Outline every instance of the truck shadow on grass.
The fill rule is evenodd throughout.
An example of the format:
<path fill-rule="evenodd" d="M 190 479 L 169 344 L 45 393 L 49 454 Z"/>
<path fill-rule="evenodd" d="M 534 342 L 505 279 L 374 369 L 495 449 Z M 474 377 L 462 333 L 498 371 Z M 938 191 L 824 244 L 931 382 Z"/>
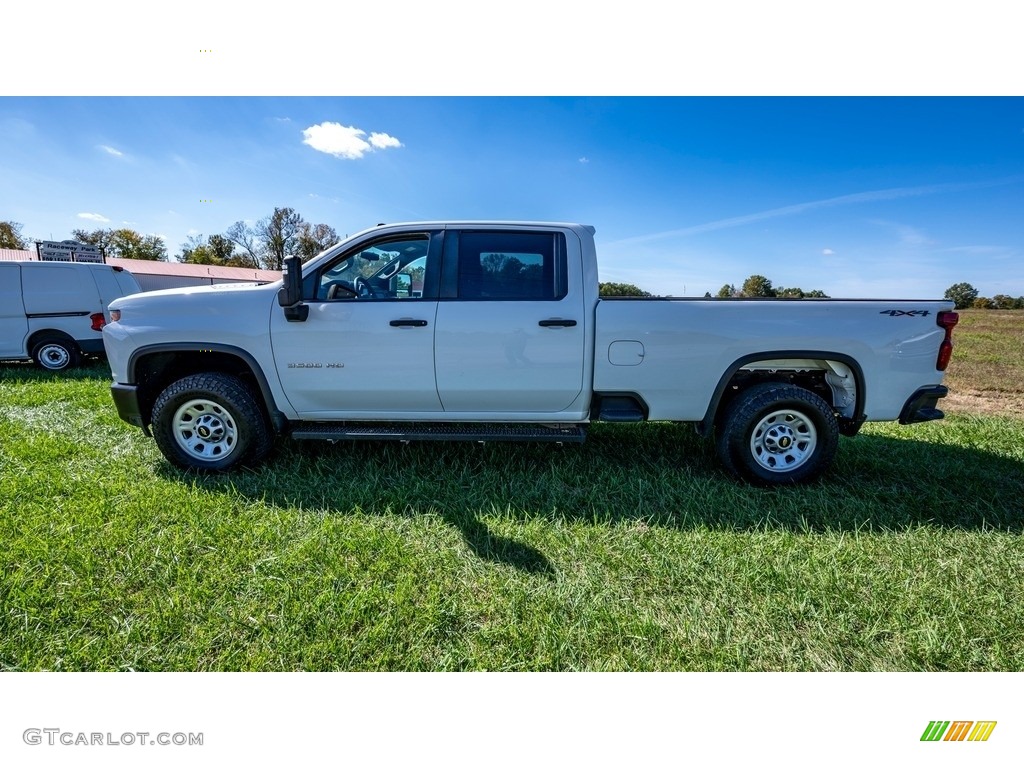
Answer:
<path fill-rule="evenodd" d="M 897 531 L 922 526 L 1021 533 L 1024 528 L 1024 461 L 954 440 L 942 424 L 916 427 L 919 436 L 895 437 L 869 432 L 841 442 L 837 460 L 823 480 L 808 486 L 767 489 L 755 488 L 729 478 L 719 466 L 710 442 L 698 438 L 688 426 L 652 424 L 639 426 L 597 425 L 583 446 L 358 443 L 334 445 L 284 442 L 264 467 L 226 476 L 198 477 L 164 469 L 178 478 L 187 477 L 206 489 L 235 493 L 281 507 L 324 514 L 439 515 L 461 533 L 469 548 L 480 557 L 535 573 L 554 573 L 546 556 L 529 545 L 492 533 L 486 520 L 503 519 L 622 525 L 639 523 L 683 529 L 778 530 L 809 534 L 842 531 Z M 1018 441 L 1024 426 L 1009 426 Z M 978 444 L 999 438 L 978 434 Z"/>

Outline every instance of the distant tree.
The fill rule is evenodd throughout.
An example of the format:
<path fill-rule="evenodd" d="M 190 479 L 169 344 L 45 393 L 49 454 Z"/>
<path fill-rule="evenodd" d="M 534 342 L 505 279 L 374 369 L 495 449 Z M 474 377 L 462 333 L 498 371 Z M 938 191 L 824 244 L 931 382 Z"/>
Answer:
<path fill-rule="evenodd" d="M 333 228 L 325 224 L 319 224 L 313 225 L 307 222 L 302 222 L 299 229 L 297 251 L 303 261 L 306 261 L 339 241 L 337 233 Z"/>
<path fill-rule="evenodd" d="M 28 250 L 28 243 L 21 237 L 22 224 L 11 221 L 0 221 L 0 248 L 19 250 Z"/>
<path fill-rule="evenodd" d="M 212 235 L 204 242 L 202 235 L 190 236 L 186 243 L 182 246 L 181 261 L 186 263 L 215 265 L 220 266 L 248 266 L 246 258 L 242 256 L 236 255 L 234 243 L 223 235 Z"/>
<path fill-rule="evenodd" d="M 780 298 L 804 298 L 806 295 L 802 289 L 798 288 L 786 288 L 780 287 L 775 289 L 774 288 L 775 295 Z"/>
<path fill-rule="evenodd" d="M 961 282 L 950 286 L 945 292 L 944 297 L 945 299 L 954 301 L 957 309 L 964 309 L 972 306 L 974 301 L 979 297 L 979 291 L 970 284 L 965 282 Z"/>
<path fill-rule="evenodd" d="M 798 287 L 773 287 L 772 283 L 768 278 L 761 275 L 750 275 L 738 291 L 733 284 L 726 284 L 721 287 L 716 295 L 720 298 L 727 298 L 737 296 L 763 298 L 830 298 L 827 294 L 818 289 L 806 291 Z"/>
<path fill-rule="evenodd" d="M 167 260 L 167 250 L 162 238 L 154 235 L 143 235 L 133 229 L 123 228 L 117 230 L 107 229 L 90 231 L 79 229 L 72 231 L 73 238 L 80 242 L 97 246 L 104 258 L 109 257 L 157 261 Z"/>
<path fill-rule="evenodd" d="M 618 297 L 622 296 L 633 297 L 651 297 L 652 294 L 632 284 L 627 283 L 599 282 L 599 295 L 607 297 Z"/>
<path fill-rule="evenodd" d="M 1005 310 L 1014 309 L 1014 300 L 1011 296 L 1003 294 L 997 294 L 991 299 L 996 309 Z"/>
<path fill-rule="evenodd" d="M 300 230 L 304 222 L 300 214 L 290 207 L 280 208 L 275 207 L 274 212 L 257 223 L 255 229 L 262 251 L 264 269 L 282 270 L 284 259 L 298 252 Z"/>
<path fill-rule="evenodd" d="M 977 297 L 972 302 L 971 307 L 977 309 L 990 309 L 994 307 L 991 299 L 984 297 Z"/>
<path fill-rule="evenodd" d="M 762 275 L 752 275 L 744 281 L 741 291 L 743 295 L 747 297 L 753 297 L 770 298 L 776 295 L 770 280 Z"/>
<path fill-rule="evenodd" d="M 105 258 L 110 255 L 111 238 L 113 231 L 109 229 L 98 229 L 91 232 L 83 229 L 76 229 L 72 231 L 72 238 L 77 241 L 82 243 L 96 246 L 100 251 L 101 255 Z"/>
<path fill-rule="evenodd" d="M 154 261 L 165 261 L 167 257 L 167 250 L 162 238 L 154 235 L 142 235 L 134 230 L 125 228 L 112 231 L 110 238 L 110 255 L 120 258 Z"/>
<path fill-rule="evenodd" d="M 1018 296 L 1014 301 L 1014 309 L 1024 309 L 1024 296 Z"/>
<path fill-rule="evenodd" d="M 207 264 L 211 263 L 209 254 L 207 250 L 202 235 L 190 235 L 182 245 L 178 260 L 184 263 L 203 264 Z"/>
<path fill-rule="evenodd" d="M 207 245 L 215 259 L 222 260 L 226 266 L 247 266 L 245 258 L 237 254 L 235 248 L 234 243 L 224 235 L 216 234 L 209 236 L 207 241 Z"/>
<path fill-rule="evenodd" d="M 231 225 L 223 236 L 239 248 L 235 255 L 239 262 L 238 266 L 245 266 L 257 269 L 261 267 L 262 256 L 255 228 L 240 220 Z"/>

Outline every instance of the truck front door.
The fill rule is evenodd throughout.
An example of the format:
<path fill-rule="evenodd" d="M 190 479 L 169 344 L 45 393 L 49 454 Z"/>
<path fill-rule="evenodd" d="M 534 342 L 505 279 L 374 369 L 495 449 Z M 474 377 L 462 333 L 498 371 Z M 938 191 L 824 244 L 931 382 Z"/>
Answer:
<path fill-rule="evenodd" d="M 293 408 L 305 419 L 412 418 L 415 414 L 441 411 L 435 380 L 433 347 L 442 234 L 425 232 L 386 237 L 363 244 L 325 263 L 303 281 L 309 315 L 305 322 L 288 322 L 280 308 L 274 306 L 271 327 L 275 363 L 282 386 Z"/>

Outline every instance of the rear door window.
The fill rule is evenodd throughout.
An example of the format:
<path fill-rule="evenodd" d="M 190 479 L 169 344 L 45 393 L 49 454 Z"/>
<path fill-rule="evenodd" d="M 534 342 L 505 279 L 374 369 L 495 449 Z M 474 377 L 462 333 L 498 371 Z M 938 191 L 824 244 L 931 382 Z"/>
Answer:
<path fill-rule="evenodd" d="M 464 300 L 559 300 L 567 294 L 566 263 L 564 236 L 560 233 L 482 232 L 461 232 L 459 238 L 458 261 L 458 298 Z"/>

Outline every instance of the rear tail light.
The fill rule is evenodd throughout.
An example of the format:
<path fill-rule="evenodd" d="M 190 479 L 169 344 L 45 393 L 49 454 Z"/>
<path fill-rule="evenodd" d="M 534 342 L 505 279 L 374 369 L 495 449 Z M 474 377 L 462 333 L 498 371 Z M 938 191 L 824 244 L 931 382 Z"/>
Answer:
<path fill-rule="evenodd" d="M 945 371 L 950 361 L 953 349 L 952 338 L 953 329 L 957 324 L 959 320 L 959 316 L 956 312 L 944 311 L 937 314 L 937 324 L 945 330 L 945 336 L 940 346 L 936 364 L 937 371 Z"/>
<path fill-rule="evenodd" d="M 101 331 L 106 322 L 103 312 L 101 312 L 90 314 L 91 326 L 92 330 L 99 332 Z"/>

